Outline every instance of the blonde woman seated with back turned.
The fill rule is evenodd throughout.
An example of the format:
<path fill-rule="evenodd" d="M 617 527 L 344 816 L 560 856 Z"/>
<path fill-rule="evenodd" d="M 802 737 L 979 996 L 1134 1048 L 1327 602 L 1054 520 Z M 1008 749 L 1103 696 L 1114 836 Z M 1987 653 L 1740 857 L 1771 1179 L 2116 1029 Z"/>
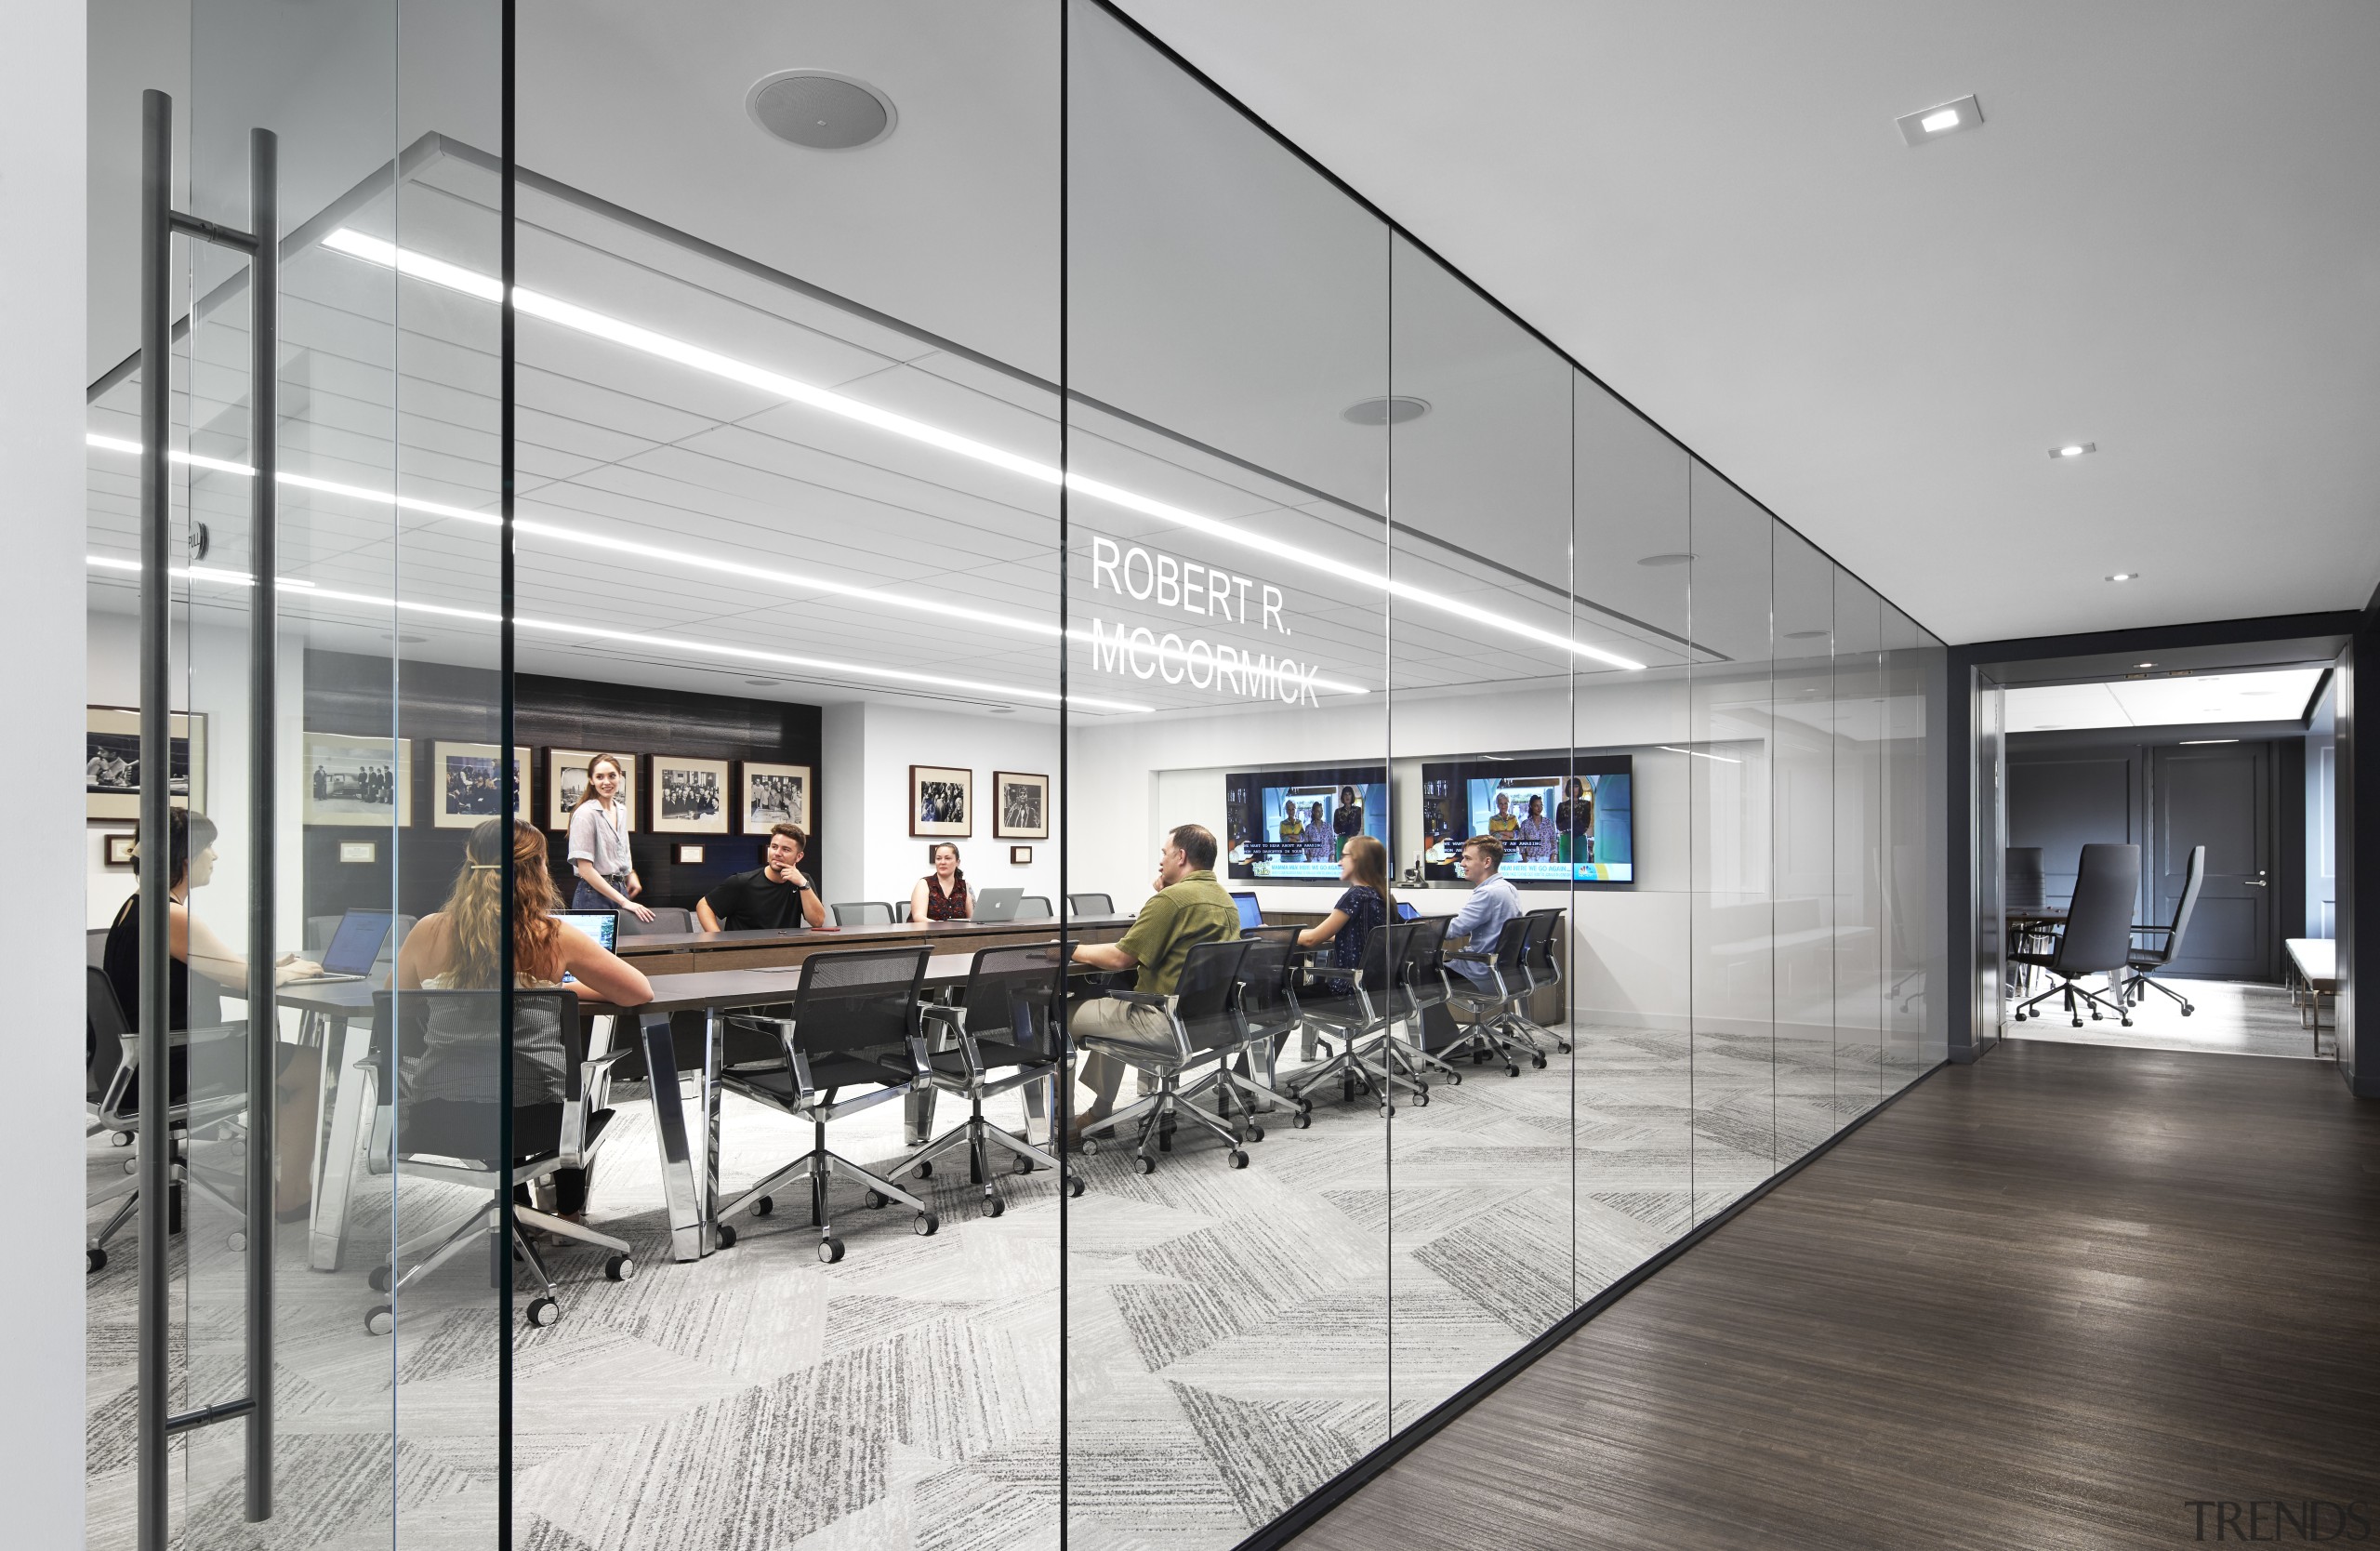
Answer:
<path fill-rule="evenodd" d="M 419 921 L 397 957 L 398 985 L 403 989 L 494 989 L 498 982 L 507 910 L 502 887 L 504 849 L 510 847 L 514 871 L 510 916 L 515 986 L 525 988 L 551 988 L 569 973 L 589 997 L 621 1007 L 641 1005 L 654 996 L 648 977 L 588 936 L 552 919 L 557 904 L 543 835 L 526 821 L 492 818 L 474 828 L 466 844 L 465 865 L 443 908 Z M 401 1076 L 403 1101 L 466 1099 L 483 1101 L 497 1090 L 497 1042 L 483 1025 L 446 1019 L 434 1008 L 429 1020 L 425 1050 Z M 525 1008 L 520 1010 L 514 1041 L 523 1064 L 539 1066 L 534 1080 L 549 1084 L 554 1099 L 563 1093 L 559 1041 L 550 1037 L 551 1014 Z M 554 1174 L 554 1214 L 580 1221 L 590 1184 L 588 1171 L 564 1169 Z M 522 1093 L 522 1067 L 515 1067 L 516 1101 L 537 1102 L 538 1094 Z M 526 1020 L 543 1016 L 548 1027 L 539 1029 Z"/>

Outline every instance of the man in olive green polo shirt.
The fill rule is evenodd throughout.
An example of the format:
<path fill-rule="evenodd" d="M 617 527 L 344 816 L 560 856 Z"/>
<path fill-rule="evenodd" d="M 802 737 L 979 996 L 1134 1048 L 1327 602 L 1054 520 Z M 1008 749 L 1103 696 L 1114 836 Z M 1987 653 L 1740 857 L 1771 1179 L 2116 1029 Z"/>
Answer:
<path fill-rule="evenodd" d="M 1171 829 L 1160 852 L 1156 889 L 1120 942 L 1075 946 L 1073 961 L 1105 970 L 1138 970 L 1134 990 L 1171 997 L 1191 948 L 1202 943 L 1237 939 L 1241 933 L 1237 907 L 1213 875 L 1218 842 L 1205 827 L 1189 823 Z M 1069 1015 L 1072 1034 L 1137 1041 L 1170 1050 L 1174 1041 L 1163 1014 L 1155 1008 L 1102 998 L 1078 1004 Z M 1127 1065 L 1105 1052 L 1084 1053 L 1078 1076 L 1095 1094 L 1091 1110 L 1078 1118 L 1077 1130 L 1111 1115 Z"/>

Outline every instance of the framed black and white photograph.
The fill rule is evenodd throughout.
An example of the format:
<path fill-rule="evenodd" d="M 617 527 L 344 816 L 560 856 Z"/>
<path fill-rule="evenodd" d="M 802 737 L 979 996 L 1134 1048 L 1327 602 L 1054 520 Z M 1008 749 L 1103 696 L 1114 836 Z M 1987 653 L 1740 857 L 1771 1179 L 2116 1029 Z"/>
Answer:
<path fill-rule="evenodd" d="M 91 706 L 86 708 L 86 819 L 136 819 L 139 815 L 139 712 L 132 708 Z M 168 786 L 173 806 L 205 808 L 205 716 L 176 713 L 169 718 Z"/>
<path fill-rule="evenodd" d="M 410 826 L 411 740 L 378 736 L 359 736 L 309 731 L 303 733 L 304 795 L 302 822 L 307 825 L 381 828 Z"/>
<path fill-rule="evenodd" d="M 1049 839 L 1049 776 L 1042 775 L 995 771 L 995 838 L 1016 839 Z"/>
<path fill-rule="evenodd" d="M 972 837 L 972 769 L 915 765 L 909 767 L 910 800 L 909 808 L 911 837 L 963 839 Z"/>
<path fill-rule="evenodd" d="M 731 799 L 730 767 L 727 762 L 658 755 L 652 756 L 653 827 L 655 832 L 721 834 L 730 833 L 728 805 Z"/>
<path fill-rule="evenodd" d="M 435 741 L 433 747 L 434 827 L 469 829 L 498 814 L 502 805 L 498 746 L 488 744 Z M 517 748 L 512 758 L 517 817 L 529 817 L 530 797 L 524 763 Z"/>
<path fill-rule="evenodd" d="M 136 834 L 129 832 L 116 832 L 104 835 L 104 865 L 111 868 L 131 868 L 137 866 Z"/>
<path fill-rule="evenodd" d="M 600 753 L 612 752 L 620 762 L 623 779 L 617 803 L 622 831 L 635 830 L 638 756 L 608 750 L 575 750 L 549 749 L 546 752 L 548 774 L 548 829 L 568 830 L 572 815 L 586 789 L 588 765 Z"/>
<path fill-rule="evenodd" d="M 743 767 L 742 833 L 749 835 L 766 835 L 777 823 L 792 823 L 808 832 L 813 829 L 811 815 L 812 768 L 808 766 L 745 762 Z"/>

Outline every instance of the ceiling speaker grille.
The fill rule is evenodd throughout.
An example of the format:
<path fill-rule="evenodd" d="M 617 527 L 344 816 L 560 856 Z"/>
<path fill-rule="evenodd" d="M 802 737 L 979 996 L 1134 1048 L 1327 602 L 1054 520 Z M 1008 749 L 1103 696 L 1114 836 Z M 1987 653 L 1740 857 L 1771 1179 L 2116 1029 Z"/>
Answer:
<path fill-rule="evenodd" d="M 755 122 L 773 137 L 804 148 L 828 151 L 856 149 L 882 139 L 892 128 L 895 116 L 888 98 L 864 83 L 820 71 L 779 73 L 758 83 L 747 96 L 747 109 Z"/>

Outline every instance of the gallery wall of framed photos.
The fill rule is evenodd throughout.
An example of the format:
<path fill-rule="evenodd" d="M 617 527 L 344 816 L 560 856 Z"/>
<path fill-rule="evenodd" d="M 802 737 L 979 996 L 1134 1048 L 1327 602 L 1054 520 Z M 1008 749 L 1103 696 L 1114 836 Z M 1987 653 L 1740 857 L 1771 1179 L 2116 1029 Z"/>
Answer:
<path fill-rule="evenodd" d="M 799 822 L 813 837 L 804 869 L 824 883 L 832 874 L 821 833 L 821 709 L 814 706 L 520 674 L 514 679 L 515 738 L 526 788 L 522 812 L 547 831 L 556 886 L 568 895 L 564 833 L 555 821 L 557 799 L 593 752 L 614 752 L 633 767 L 631 851 L 649 904 L 686 906 L 727 876 L 756 865 L 772 822 Z M 410 662 L 404 667 L 396 722 L 407 735 L 399 759 L 404 802 L 403 914 L 424 914 L 442 904 L 470 828 L 495 812 L 494 675 L 483 669 Z M 384 842 L 369 862 L 340 861 L 340 843 L 364 836 L 355 814 L 329 811 L 383 798 L 381 772 L 390 767 L 390 676 L 387 661 L 323 650 L 306 653 L 304 720 L 310 752 L 345 751 L 356 768 L 352 781 L 337 777 L 325 759 L 321 822 L 311 812 L 305 829 L 305 912 L 328 916 L 352 906 L 386 908 L 394 864 Z M 386 805 L 361 821 L 387 832 Z"/>

